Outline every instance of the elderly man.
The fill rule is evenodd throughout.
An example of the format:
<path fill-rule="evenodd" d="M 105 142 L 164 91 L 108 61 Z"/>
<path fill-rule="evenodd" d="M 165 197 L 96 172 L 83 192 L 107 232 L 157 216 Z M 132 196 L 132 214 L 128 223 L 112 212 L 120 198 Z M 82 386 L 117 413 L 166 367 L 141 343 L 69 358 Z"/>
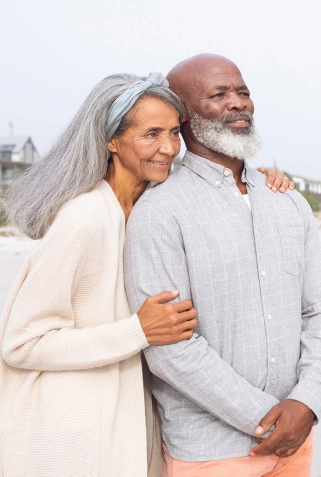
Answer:
<path fill-rule="evenodd" d="M 244 162 L 260 148 L 261 142 L 253 122 L 254 107 L 247 87 L 237 66 L 225 57 L 206 54 L 191 58 L 174 67 L 168 75 L 170 86 L 181 98 L 186 107 L 186 116 L 181 130 L 187 149 L 181 168 L 172 174 L 166 182 L 147 192 L 136 205 L 128 223 L 126 258 L 127 292 L 133 309 L 137 309 L 147 297 L 165 289 L 180 289 L 180 299 L 191 298 L 198 313 L 199 326 L 192 339 L 173 345 L 147 348 L 145 355 L 153 375 L 152 386 L 157 399 L 162 422 L 165 457 L 164 477 L 214 477 L 309 476 L 312 452 L 312 425 L 321 415 L 321 247 L 313 215 L 307 202 L 295 191 L 274 194 L 264 184 L 264 177 Z"/>

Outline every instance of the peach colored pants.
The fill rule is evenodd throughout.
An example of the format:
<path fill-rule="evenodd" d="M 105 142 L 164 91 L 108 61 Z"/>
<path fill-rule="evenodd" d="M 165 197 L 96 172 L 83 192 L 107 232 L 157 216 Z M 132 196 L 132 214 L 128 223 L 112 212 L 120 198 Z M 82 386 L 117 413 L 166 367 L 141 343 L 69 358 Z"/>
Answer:
<path fill-rule="evenodd" d="M 164 448 L 164 454 L 165 462 L 162 477 L 278 477 L 310 477 L 311 470 L 312 456 L 313 432 L 312 432 L 305 442 L 293 456 L 286 458 L 279 458 L 273 454 L 258 456 L 249 456 L 217 461 L 195 462 L 188 462 L 176 460 L 169 455 L 165 445 Z"/>

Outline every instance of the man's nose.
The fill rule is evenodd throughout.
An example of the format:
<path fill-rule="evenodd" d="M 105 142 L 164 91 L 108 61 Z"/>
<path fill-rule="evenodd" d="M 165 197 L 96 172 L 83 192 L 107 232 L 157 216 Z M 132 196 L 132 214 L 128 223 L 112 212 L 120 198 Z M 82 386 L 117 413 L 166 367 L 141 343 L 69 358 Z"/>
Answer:
<path fill-rule="evenodd" d="M 238 110 L 242 110 L 246 109 L 247 105 L 245 100 L 239 94 L 235 92 L 234 92 L 230 94 L 227 105 L 227 109 L 230 110 L 236 109 Z"/>

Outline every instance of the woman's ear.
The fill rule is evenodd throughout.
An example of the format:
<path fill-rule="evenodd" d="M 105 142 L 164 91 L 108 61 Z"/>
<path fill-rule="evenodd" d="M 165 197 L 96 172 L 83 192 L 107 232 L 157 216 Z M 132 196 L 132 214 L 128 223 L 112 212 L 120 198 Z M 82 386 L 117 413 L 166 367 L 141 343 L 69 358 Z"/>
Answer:
<path fill-rule="evenodd" d="M 117 142 L 115 138 L 111 138 L 111 140 L 107 142 L 107 149 L 111 152 L 117 152 L 117 148 L 116 143 Z"/>

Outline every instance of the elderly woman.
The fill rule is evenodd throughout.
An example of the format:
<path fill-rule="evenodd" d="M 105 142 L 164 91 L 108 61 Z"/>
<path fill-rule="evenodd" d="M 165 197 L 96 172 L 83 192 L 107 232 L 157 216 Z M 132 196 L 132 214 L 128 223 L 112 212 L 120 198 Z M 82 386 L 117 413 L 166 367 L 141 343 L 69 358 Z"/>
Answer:
<path fill-rule="evenodd" d="M 155 448 L 150 437 L 146 438 L 144 395 L 140 351 L 148 346 L 173 343 L 190 337 L 196 324 L 196 313 L 189 299 L 179 303 L 169 303 L 179 291 L 168 291 L 147 299 L 141 309 L 131 317 L 123 285 L 123 251 L 126 220 L 133 206 L 150 182 L 164 182 L 180 146 L 179 132 L 182 109 L 180 101 L 169 89 L 162 75 L 153 73 L 147 79 L 129 75 L 114 75 L 106 78 L 95 87 L 75 117 L 48 154 L 14 184 L 7 199 L 10 220 L 29 236 L 41 240 L 25 263 L 13 288 L 1 320 L 2 358 L 0 368 L 0 475 L 14 477 L 145 477 L 149 461 L 149 475 L 155 477 L 159 474 L 151 456 Z"/>

